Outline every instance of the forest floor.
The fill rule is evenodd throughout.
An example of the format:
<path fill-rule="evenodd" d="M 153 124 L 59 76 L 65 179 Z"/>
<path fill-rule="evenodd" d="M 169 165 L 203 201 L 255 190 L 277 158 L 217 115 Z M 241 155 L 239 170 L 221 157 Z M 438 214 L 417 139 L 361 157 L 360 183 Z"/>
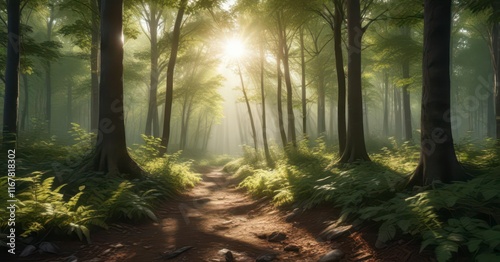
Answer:
<path fill-rule="evenodd" d="M 410 239 L 398 241 L 382 249 L 375 248 L 374 244 L 376 237 L 375 227 L 366 227 L 356 230 L 351 229 L 342 236 L 332 241 L 322 241 L 319 234 L 328 226 L 325 221 L 333 221 L 338 218 L 338 214 L 333 207 L 323 206 L 302 212 L 295 212 L 294 216 L 289 212 L 275 208 L 268 199 L 253 199 L 242 190 L 237 188 L 237 182 L 230 179 L 230 175 L 222 171 L 221 167 L 208 167 L 201 170 L 203 181 L 194 188 L 174 199 L 167 201 L 157 209 L 158 222 L 145 222 L 133 225 L 122 223 L 111 225 L 110 229 L 94 232 L 91 245 L 76 241 L 53 241 L 61 250 L 59 255 L 46 255 L 30 256 L 18 261 L 114 262 L 131 261 L 143 262 L 152 261 L 226 261 L 225 255 L 230 249 L 235 261 L 254 261 L 262 255 L 276 255 L 275 261 L 317 261 L 325 254 L 335 249 L 339 249 L 345 254 L 340 261 L 433 261 L 428 254 L 419 254 L 419 242 Z M 183 247 L 193 247 L 173 258 L 167 260 L 168 254 Z M 270 242 L 270 235 L 274 232 L 284 233 L 278 236 L 278 242 Z M 300 251 L 284 251 L 285 246 L 295 245 Z M 285 239 L 279 240 L 282 235 Z"/>

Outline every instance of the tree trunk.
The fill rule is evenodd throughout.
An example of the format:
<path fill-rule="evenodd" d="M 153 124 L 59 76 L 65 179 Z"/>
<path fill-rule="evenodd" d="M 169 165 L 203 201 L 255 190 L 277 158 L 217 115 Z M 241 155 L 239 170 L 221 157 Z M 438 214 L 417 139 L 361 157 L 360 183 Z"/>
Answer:
<path fill-rule="evenodd" d="M 100 44 L 99 11 L 99 0 L 90 0 L 92 16 L 91 49 L 90 57 L 91 75 L 91 95 L 90 130 L 93 132 L 98 129 L 99 113 L 99 48 Z"/>
<path fill-rule="evenodd" d="M 21 117 L 20 127 L 23 131 L 27 129 L 27 121 L 29 114 L 29 84 L 28 77 L 26 74 L 22 74 L 24 89 L 24 100 L 23 111 Z"/>
<path fill-rule="evenodd" d="M 184 14 L 187 4 L 187 0 L 181 0 L 179 8 L 174 25 L 173 33 L 172 34 L 171 51 L 167 67 L 166 88 L 166 94 L 163 129 L 162 141 L 161 145 L 164 147 L 161 151 L 161 153 L 166 153 L 169 144 L 172 109 L 173 97 L 174 71 L 176 63 L 178 50 L 179 49 L 180 35 L 181 27 Z"/>
<path fill-rule="evenodd" d="M 495 21 L 493 26 L 492 39 L 492 45 L 494 77 L 494 91 L 495 111 L 496 133 L 496 140 L 497 138 L 500 145 L 500 23 L 497 21 Z M 500 13 L 500 0 L 495 0 L 490 2 L 493 9 L 493 13 L 496 14 Z"/>
<path fill-rule="evenodd" d="M 284 148 L 287 146 L 287 139 L 284 127 L 283 117 L 282 96 L 282 82 L 281 61 L 283 45 L 281 37 L 280 36 L 278 42 L 279 41 L 277 53 L 277 100 L 278 116 L 278 120 L 281 140 Z"/>
<path fill-rule="evenodd" d="M 300 32 L 300 43 L 301 65 L 301 81 L 302 103 L 302 129 L 303 137 L 306 138 L 307 136 L 307 107 L 306 98 L 307 100 L 306 93 L 306 66 L 304 50 L 305 50 L 304 41 L 304 31 L 303 27 L 301 27 Z"/>
<path fill-rule="evenodd" d="M 351 163 L 355 161 L 371 161 L 366 151 L 363 123 L 363 107 L 361 73 L 361 40 L 363 32 L 361 25 L 360 5 L 359 0 L 348 0 L 347 5 L 348 31 L 349 60 L 348 67 L 348 126 L 346 147 L 339 161 L 341 163 Z"/>
<path fill-rule="evenodd" d="M 262 114 L 262 128 L 263 142 L 264 150 L 266 161 L 266 163 L 268 167 L 272 167 L 273 165 L 269 149 L 267 135 L 266 111 L 265 96 L 264 73 L 265 69 L 264 64 L 265 59 L 264 52 L 264 43 L 262 38 L 261 37 L 259 45 L 260 65 L 260 80 L 261 92 Z"/>
<path fill-rule="evenodd" d="M 72 108 L 73 98 L 72 86 L 68 84 L 67 89 L 67 107 L 66 111 L 67 121 L 67 128 L 69 129 L 71 128 L 71 124 L 73 121 L 73 112 Z"/>
<path fill-rule="evenodd" d="M 409 85 L 404 85 L 402 88 L 403 105 L 404 125 L 404 141 L 412 141 L 412 121 L 411 114 L 410 95 L 408 89 Z M 402 75 L 404 80 L 410 78 L 410 62 L 407 58 L 402 64 Z M 411 39 L 411 30 L 407 25 L 402 28 L 403 37 Z"/>
<path fill-rule="evenodd" d="M 402 123 L 401 104 L 401 94 L 400 90 L 396 87 L 394 87 L 394 102 L 395 130 L 395 137 L 397 140 L 401 140 L 402 132 Z"/>
<path fill-rule="evenodd" d="M 51 72 L 52 70 L 51 61 L 47 60 L 46 63 L 45 79 L 46 91 L 46 109 L 45 109 L 47 126 L 47 130 L 50 135 L 51 131 L 51 120 L 52 116 L 51 111 L 52 105 L 51 101 L 52 95 L 52 83 Z M 49 5 L 50 11 L 50 16 L 48 17 L 47 24 L 47 37 L 48 41 L 52 41 L 52 34 L 54 23 L 54 7 L 53 5 Z"/>
<path fill-rule="evenodd" d="M 254 144 L 254 149 L 257 150 L 257 139 L 255 126 L 253 116 L 248 98 L 244 84 L 244 82 L 240 66 L 238 61 L 238 72 L 241 84 L 241 86 L 245 101 L 247 109 L 249 116 L 251 127 L 252 133 L 252 137 Z"/>
<path fill-rule="evenodd" d="M 297 147 L 296 138 L 295 123 L 295 119 L 293 109 L 293 90 L 291 80 L 290 70 L 289 63 L 289 50 L 286 37 L 286 28 L 282 25 L 281 20 L 281 16 L 278 20 L 280 32 L 280 36 L 282 40 L 282 59 L 284 70 L 285 81 L 287 93 L 287 105 L 288 141 L 292 143 L 293 147 Z"/>
<path fill-rule="evenodd" d="M 9 150 L 15 149 L 17 145 L 18 117 L 19 78 L 20 56 L 20 30 L 20 0 L 7 0 L 8 27 L 7 56 L 6 66 L 5 79 L 4 109 L 3 114 L 3 139 L 4 155 Z"/>
<path fill-rule="evenodd" d="M 334 46 L 336 69 L 337 74 L 338 92 L 338 105 L 337 112 L 338 132 L 339 150 L 339 154 L 342 155 L 345 149 L 346 143 L 346 84 L 343 60 L 342 43 L 342 24 L 344 20 L 343 11 L 343 7 L 342 0 L 334 0 L 335 9 L 334 28 Z"/>
<path fill-rule="evenodd" d="M 151 136 L 149 135 L 154 135 L 155 137 L 159 135 L 158 117 L 157 94 L 159 78 L 158 62 L 159 58 L 158 43 L 158 32 L 159 16 L 157 16 L 157 6 L 153 1 L 150 5 L 149 14 L 150 12 L 149 23 L 150 45 L 151 50 L 150 57 L 150 68 L 151 66 L 150 79 L 149 102 L 147 116 L 146 121 L 146 125 L 145 134 Z"/>
<path fill-rule="evenodd" d="M 319 73 L 318 80 L 318 84 L 317 89 L 318 87 L 317 108 L 317 118 L 318 137 L 324 136 L 326 131 L 325 113 L 326 107 L 325 96 L 326 96 L 324 80 L 325 76 L 324 75 L 324 71 L 322 68 L 318 68 L 318 75 Z"/>
<path fill-rule="evenodd" d="M 101 68 L 99 102 L 99 129 L 96 146 L 96 153 L 94 157 L 94 170 L 114 175 L 121 174 L 125 174 L 129 178 L 140 178 L 143 170 L 132 160 L 127 151 L 125 130 L 123 102 L 123 53 L 122 30 L 122 18 L 123 0 L 103 0 L 101 8 Z"/>
<path fill-rule="evenodd" d="M 388 137 L 389 135 L 389 77 L 387 72 L 384 72 L 384 107 L 383 126 L 383 133 L 384 137 Z"/>
<path fill-rule="evenodd" d="M 421 125 L 421 152 L 420 163 L 412 175 L 408 186 L 416 186 L 428 185 L 437 180 L 446 183 L 465 180 L 468 178 L 463 168 L 458 162 L 454 149 L 451 125 L 450 106 L 450 50 L 451 16 L 451 0 L 436 1 L 432 0 L 425 0 L 424 9 L 424 42 L 423 65 L 423 83 Z"/>

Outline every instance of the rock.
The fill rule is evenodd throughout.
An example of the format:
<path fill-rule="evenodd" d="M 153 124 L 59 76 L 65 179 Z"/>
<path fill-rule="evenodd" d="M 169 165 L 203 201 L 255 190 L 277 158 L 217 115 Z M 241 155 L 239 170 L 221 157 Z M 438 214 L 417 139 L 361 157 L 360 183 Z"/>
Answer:
<path fill-rule="evenodd" d="M 333 240 L 343 235 L 348 232 L 352 227 L 352 225 L 342 226 L 340 226 L 332 225 L 328 227 L 320 233 L 320 236 L 322 240 L 327 241 Z"/>
<path fill-rule="evenodd" d="M 344 256 L 344 252 L 339 249 L 335 249 L 327 253 L 321 257 L 318 261 L 319 262 L 335 262 L 340 261 L 343 256 Z"/>
<path fill-rule="evenodd" d="M 256 233 L 255 236 L 260 239 L 267 239 L 268 235 L 264 233 Z"/>
<path fill-rule="evenodd" d="M 286 214 L 285 221 L 289 223 L 293 221 L 292 220 L 302 211 L 298 208 L 295 208 L 294 210 L 287 215 Z"/>
<path fill-rule="evenodd" d="M 382 249 L 388 246 L 387 245 L 387 244 L 381 241 L 377 240 L 375 244 L 375 247 L 378 249 Z"/>
<path fill-rule="evenodd" d="M 291 245 L 288 245 L 284 247 L 284 251 L 294 252 L 298 252 L 300 251 L 300 247 L 299 246 L 290 244 Z"/>
<path fill-rule="evenodd" d="M 226 252 L 225 257 L 225 261 L 228 262 L 234 262 L 235 260 L 231 251 L 227 251 L 229 252 Z"/>
<path fill-rule="evenodd" d="M 186 246 L 181 248 L 180 248 L 172 252 L 170 252 L 161 256 L 163 257 L 161 258 L 166 259 L 170 259 L 174 258 L 187 251 L 194 247 L 190 246 Z"/>
<path fill-rule="evenodd" d="M 277 256 L 277 254 L 265 254 L 267 255 L 262 255 L 258 257 L 257 256 L 256 262 L 270 262 L 274 260 Z"/>
<path fill-rule="evenodd" d="M 286 239 L 286 234 L 285 234 L 281 232 L 274 232 L 270 234 L 267 239 L 270 242 L 280 242 Z"/>
<path fill-rule="evenodd" d="M 19 256 L 22 257 L 30 256 L 30 255 L 34 254 L 37 250 L 37 248 L 33 245 L 29 245 L 25 247 Z"/>
<path fill-rule="evenodd" d="M 47 253 L 57 254 L 59 251 L 59 247 L 53 243 L 49 242 L 41 242 L 39 245 L 39 250 L 44 252 Z"/>

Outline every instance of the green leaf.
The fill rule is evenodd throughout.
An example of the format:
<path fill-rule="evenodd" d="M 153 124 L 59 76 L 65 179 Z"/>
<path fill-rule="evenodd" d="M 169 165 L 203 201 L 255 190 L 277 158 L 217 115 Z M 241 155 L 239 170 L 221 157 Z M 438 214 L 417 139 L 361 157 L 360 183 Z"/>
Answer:
<path fill-rule="evenodd" d="M 484 190 L 486 191 L 482 191 L 481 193 L 485 200 L 489 200 L 498 195 L 500 192 L 499 190 Z"/>
<path fill-rule="evenodd" d="M 435 251 L 437 259 L 440 262 L 444 262 L 449 261 L 452 257 L 452 253 L 453 253 L 457 252 L 458 248 L 458 244 L 450 241 L 445 241 L 436 247 Z"/>
<path fill-rule="evenodd" d="M 393 239 L 396 233 L 396 227 L 393 225 L 387 222 L 384 222 L 379 229 L 378 241 L 385 243 L 388 241 Z"/>
<path fill-rule="evenodd" d="M 410 220 L 399 220 L 397 223 L 397 224 L 401 229 L 404 233 L 407 233 L 408 231 L 409 226 L 410 228 L 411 222 Z"/>
<path fill-rule="evenodd" d="M 479 262 L 485 262 L 500 261 L 500 256 L 499 254 L 491 253 L 482 253 L 476 257 L 476 261 Z"/>
<path fill-rule="evenodd" d="M 474 253 L 472 252 L 476 252 L 479 248 L 480 244 L 484 241 L 480 239 L 473 239 L 468 241 L 467 245 L 469 252 Z"/>

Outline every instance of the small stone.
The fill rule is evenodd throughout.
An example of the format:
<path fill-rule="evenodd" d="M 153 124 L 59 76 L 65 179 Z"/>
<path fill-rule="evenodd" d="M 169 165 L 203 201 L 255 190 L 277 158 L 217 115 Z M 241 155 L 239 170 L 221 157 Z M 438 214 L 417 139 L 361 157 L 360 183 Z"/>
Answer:
<path fill-rule="evenodd" d="M 256 236 L 256 237 L 260 239 L 267 239 L 268 235 L 264 233 L 258 233 L 254 235 Z"/>
<path fill-rule="evenodd" d="M 268 241 L 271 242 L 280 242 L 286 239 L 286 234 L 285 234 L 281 232 L 272 232 L 268 237 Z"/>
<path fill-rule="evenodd" d="M 116 248 L 120 248 L 124 246 L 123 244 L 119 243 L 118 244 L 112 245 L 110 245 L 111 247 Z"/>
<path fill-rule="evenodd" d="M 291 245 L 288 245 L 284 247 L 284 251 L 294 252 L 298 252 L 300 251 L 300 247 L 299 246 L 290 244 Z"/>
<path fill-rule="evenodd" d="M 335 262 L 340 261 L 343 256 L 344 256 L 344 252 L 339 249 L 335 249 L 327 253 L 321 257 L 318 261 L 319 262 Z"/>
<path fill-rule="evenodd" d="M 270 262 L 274 260 L 277 256 L 276 254 L 265 254 L 267 255 L 262 255 L 257 258 L 256 261 L 257 262 Z"/>
<path fill-rule="evenodd" d="M 301 210 L 299 208 L 295 208 L 294 210 L 287 215 L 286 214 L 285 221 L 289 223 L 292 222 L 295 217 L 299 214 Z"/>
<path fill-rule="evenodd" d="M 72 255 L 68 257 L 63 261 L 66 262 L 78 262 L 78 258 L 76 256 Z"/>
<path fill-rule="evenodd" d="M 338 226 L 332 225 L 327 228 L 320 233 L 320 236 L 324 241 L 333 240 L 343 235 L 348 232 L 352 227 L 352 225 L 342 226 Z"/>
<path fill-rule="evenodd" d="M 225 261 L 228 262 L 234 262 L 235 260 L 231 251 L 227 251 L 229 252 L 226 252 L 225 257 Z"/>

